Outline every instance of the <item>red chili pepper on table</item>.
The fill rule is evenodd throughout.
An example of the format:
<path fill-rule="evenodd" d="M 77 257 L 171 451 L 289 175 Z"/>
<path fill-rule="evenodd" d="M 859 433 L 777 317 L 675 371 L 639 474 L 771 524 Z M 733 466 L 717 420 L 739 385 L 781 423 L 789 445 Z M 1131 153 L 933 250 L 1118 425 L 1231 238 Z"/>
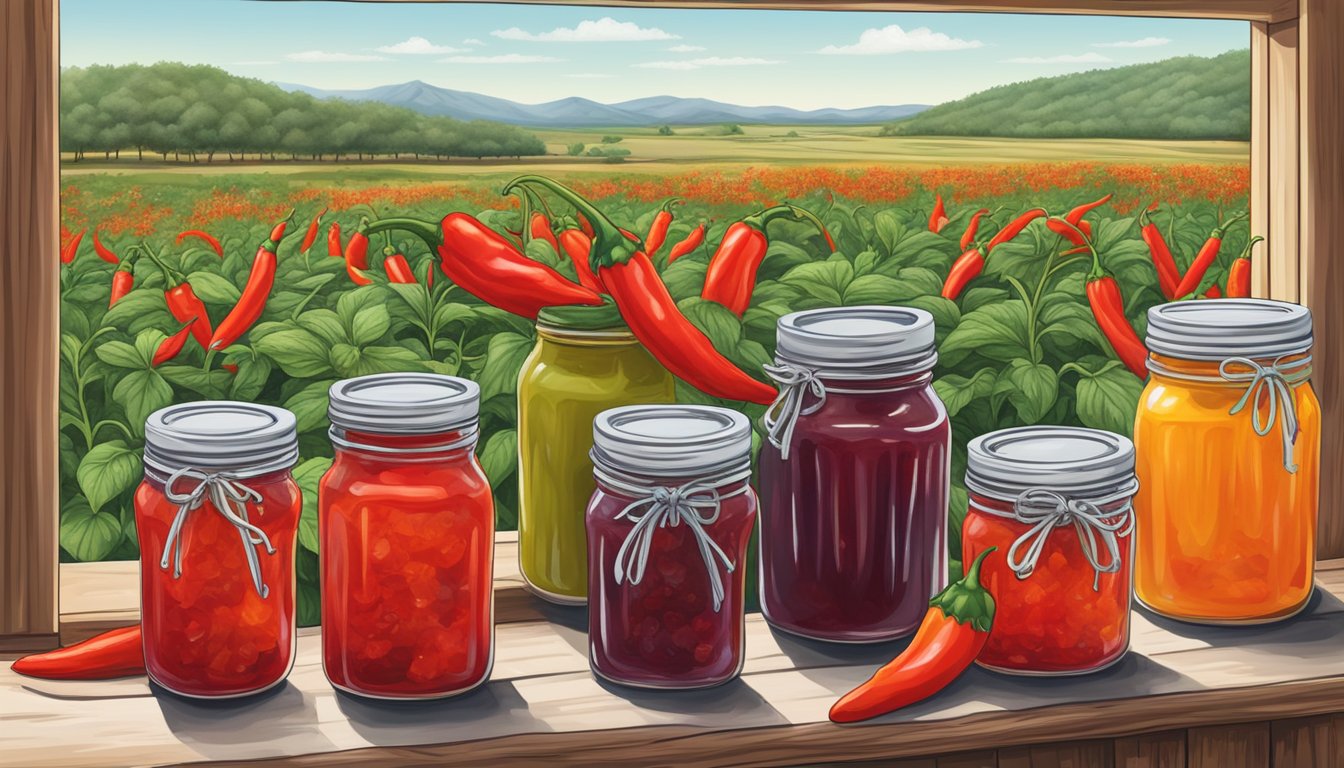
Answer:
<path fill-rule="evenodd" d="M 190 284 L 180 272 L 172 269 L 147 247 L 140 245 L 133 247 L 146 255 L 160 268 L 165 280 L 164 296 L 168 308 L 173 317 L 180 323 L 189 323 L 191 334 L 202 347 L 208 349 L 213 333 L 207 310 L 202 302 L 196 295 Z"/>
<path fill-rule="evenodd" d="M 1159 286 L 1164 297 L 1169 300 L 1175 299 L 1175 290 L 1181 281 L 1181 274 L 1168 245 L 1160 229 L 1151 218 L 1151 210 L 1146 210 L 1140 213 L 1141 235 L 1143 240 L 1148 246 L 1153 264 L 1159 280 Z"/>
<path fill-rule="evenodd" d="M 109 308 L 115 305 L 120 299 L 125 297 L 133 288 L 134 278 L 131 261 L 129 257 L 125 262 L 121 263 L 113 275 L 111 283 L 111 290 L 109 302 Z"/>
<path fill-rule="evenodd" d="M 406 230 L 421 238 L 440 259 L 440 267 L 446 276 L 469 293 L 494 306 L 533 320 L 542 308 L 560 305 L 600 305 L 603 299 L 596 291 L 573 282 L 550 267 L 527 257 L 507 239 L 472 216 L 462 213 L 450 213 L 437 224 L 410 218 L 381 219 L 363 228 L 365 236 L 396 229 Z"/>
<path fill-rule="evenodd" d="M 294 213 L 292 209 L 287 217 L 275 225 L 268 239 L 259 246 L 252 265 L 247 282 L 237 303 L 213 333 L 208 349 L 220 349 L 230 346 L 258 320 L 273 287 L 277 268 L 277 250 Z"/>
<path fill-rule="evenodd" d="M 707 394 L 725 399 L 767 404 L 775 399 L 776 389 L 749 376 L 716 350 L 709 338 L 683 315 L 641 245 L 630 241 L 619 228 L 590 203 L 572 190 L 548 178 L 537 176 L 521 176 L 505 186 L 505 193 L 517 186 L 534 185 L 550 191 L 582 212 L 595 228 L 592 260 L 598 277 L 607 288 L 627 325 L 649 352 L 672 373 Z"/>
<path fill-rule="evenodd" d="M 965 251 L 975 240 L 981 218 L 985 215 L 989 213 L 989 209 L 982 208 L 973 214 L 963 235 L 960 242 L 961 249 Z"/>
<path fill-rule="evenodd" d="M 311 247 L 314 243 L 320 231 L 320 224 L 328 209 L 324 208 L 313 217 L 300 247 L 300 253 L 307 254 Z"/>
<path fill-rule="evenodd" d="M 12 663 L 11 668 L 16 673 L 35 678 L 59 680 L 100 680 L 139 675 L 145 673 L 141 628 L 139 624 L 107 631 L 74 645 L 47 652 L 23 657 Z"/>
<path fill-rule="evenodd" d="M 224 250 L 219 240 L 207 233 L 201 230 L 187 230 L 178 234 L 176 238 L 176 243 L 180 245 L 186 237 L 194 237 L 202 240 L 207 243 L 216 254 L 223 259 L 224 255 Z"/>
<path fill-rule="evenodd" d="M 119 264 L 120 260 L 115 253 L 102 244 L 99 237 L 99 234 L 96 229 L 93 236 L 93 244 L 96 252 L 99 257 L 108 263 L 115 265 Z"/>
<path fill-rule="evenodd" d="M 975 247 L 965 251 L 953 264 L 940 294 L 945 298 L 952 300 L 956 299 L 971 280 L 981 274 L 986 263 L 986 257 L 995 247 L 1016 237 L 1034 220 L 1046 215 L 1046 210 L 1037 208 L 1024 212 L 1000 229 L 983 248 Z"/>
<path fill-rule="evenodd" d="M 996 548 L 990 547 L 983 552 L 972 562 L 963 579 L 950 585 L 930 601 L 930 607 L 909 646 L 893 660 L 879 669 L 869 680 L 843 696 L 830 709 L 829 718 L 836 723 L 853 723 L 873 718 L 921 701 L 944 689 L 972 664 L 983 648 L 988 638 L 995 614 L 994 598 L 979 584 L 979 572 L 982 560 Z"/>
<path fill-rule="evenodd" d="M 683 202 L 680 198 L 673 197 L 662 203 L 651 224 L 648 235 L 644 242 L 645 252 L 650 258 L 654 258 L 664 243 L 673 218 L 670 208 Z"/>
<path fill-rule="evenodd" d="M 157 367 L 163 363 L 173 359 L 181 352 L 190 333 L 194 318 L 192 318 L 176 332 L 162 341 L 157 348 L 151 363 L 151 367 Z"/>
<path fill-rule="evenodd" d="M 343 256 L 348 275 L 355 284 L 361 286 L 370 285 L 373 281 L 364 273 L 368 267 L 368 258 L 367 254 L 369 243 L 368 234 L 365 230 L 363 221 L 356 230 L 347 243 Z"/>
<path fill-rule="evenodd" d="M 796 220 L 810 222 L 824 233 L 826 228 L 815 215 L 801 208 L 786 204 L 765 209 L 730 226 L 709 262 L 701 297 L 722 304 L 741 317 L 749 307 L 756 282 L 757 272 L 768 250 L 767 226 L 771 221 L 786 217 Z"/>
<path fill-rule="evenodd" d="M 1247 215 L 1243 213 L 1234 216 L 1213 229 L 1175 290 L 1174 300 L 1182 298 L 1193 293 L 1203 280 L 1208 270 L 1217 259 L 1226 230 L 1233 224 Z"/>
<path fill-rule="evenodd" d="M 930 216 L 928 226 L 930 231 L 934 233 L 940 233 L 950 220 L 946 213 L 944 201 L 941 193 L 936 195 L 935 204 Z"/>
<path fill-rule="evenodd" d="M 574 265 L 581 285 L 597 292 L 605 292 L 593 271 L 590 260 L 592 244 L 591 238 L 581 230 L 568 228 L 561 232 L 559 240 L 563 253 L 568 256 Z"/>
<path fill-rule="evenodd" d="M 1230 298 L 1249 298 L 1251 291 L 1251 265 L 1250 253 L 1256 243 L 1263 241 L 1261 236 L 1253 236 L 1248 242 L 1243 251 L 1242 255 L 1235 259 L 1229 270 L 1226 295 Z"/>
<path fill-rule="evenodd" d="M 78 250 L 80 244 L 87 230 L 82 230 L 76 234 L 60 249 L 59 256 L 61 263 L 66 264 L 73 262 Z"/>
<path fill-rule="evenodd" d="M 690 253 L 698 248 L 703 244 L 706 233 L 706 226 L 703 224 L 699 224 L 682 240 L 673 246 L 668 257 L 668 263 L 671 264 L 681 257 Z"/>
<path fill-rule="evenodd" d="M 411 268 L 404 256 L 400 254 L 390 246 L 386 246 L 384 250 L 383 268 L 390 282 L 400 284 L 415 284 L 417 281 Z"/>

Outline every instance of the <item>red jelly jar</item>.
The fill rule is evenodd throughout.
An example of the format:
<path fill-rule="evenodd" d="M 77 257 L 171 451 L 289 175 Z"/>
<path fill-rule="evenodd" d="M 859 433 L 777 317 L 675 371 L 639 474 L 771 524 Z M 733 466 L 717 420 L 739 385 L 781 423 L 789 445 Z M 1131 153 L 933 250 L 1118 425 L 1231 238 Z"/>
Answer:
<path fill-rule="evenodd" d="M 751 430 L 748 418 L 735 411 L 710 406 L 634 405 L 602 411 L 594 421 L 593 463 L 597 487 L 586 512 L 589 564 L 589 660 L 595 675 L 620 684 L 652 688 L 701 688 L 728 682 L 741 672 L 744 647 L 744 560 L 756 516 L 757 499 L 749 483 L 751 468 Z"/>
<path fill-rule="evenodd" d="M 997 603 L 989 640 L 977 660 L 982 666 L 1002 672 L 1036 675 L 1063 675 L 1099 671 L 1123 657 L 1129 645 L 1133 511 L 1135 448 L 1128 438 L 1107 432 L 1081 428 L 1039 426 L 1001 430 L 975 438 L 968 445 L 966 481 L 970 502 L 962 533 L 964 563 L 970 563 L 989 546 L 998 549 L 984 560 L 979 577 Z"/>
<path fill-rule="evenodd" d="M 922 309 L 856 305 L 791 313 L 778 319 L 776 361 L 765 370 L 780 386 L 780 396 L 764 414 L 768 439 L 759 453 L 762 500 L 760 548 L 761 606 L 766 620 L 775 628 L 806 637 L 837 642 L 879 642 L 913 633 L 927 611 L 929 600 L 946 585 L 946 524 L 949 486 L 950 426 L 946 410 L 930 384 L 936 360 L 934 318 Z"/>
<path fill-rule="evenodd" d="M 141 619 L 146 667 L 150 679 L 167 690 L 186 696 L 214 698 L 235 697 L 263 691 L 283 681 L 292 666 L 295 640 L 295 541 L 301 508 L 301 493 L 290 472 L 298 457 L 295 415 L 284 409 L 238 402 L 206 401 L 173 406 L 151 413 L 145 424 L 144 479 L 136 491 L 134 504 L 141 557 Z"/>
<path fill-rule="evenodd" d="M 494 509 L 490 485 L 473 452 L 478 436 L 479 386 L 469 380 L 435 374 L 388 373 L 338 381 L 331 387 L 329 413 L 335 457 L 318 490 L 322 584 L 323 661 L 327 677 L 335 688 L 367 697 L 397 699 L 446 697 L 469 690 L 486 681 L 493 663 L 493 584 Z"/>

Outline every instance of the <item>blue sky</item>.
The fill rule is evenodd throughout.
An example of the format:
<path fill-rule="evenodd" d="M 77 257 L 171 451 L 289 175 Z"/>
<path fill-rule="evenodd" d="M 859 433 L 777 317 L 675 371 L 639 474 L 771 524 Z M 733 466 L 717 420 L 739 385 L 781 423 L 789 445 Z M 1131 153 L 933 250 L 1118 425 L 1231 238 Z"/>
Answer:
<path fill-rule="evenodd" d="M 1150 61 L 1186 54 L 1210 55 L 1248 46 L 1248 24 L 1224 21 L 982 14 L 812 12 L 597 8 L 443 3 L 275 2 L 264 0 L 62 0 L 60 25 L 62 66 L 169 60 L 216 65 L 239 75 L 326 88 L 362 88 L 414 80 L 531 103 L 578 95 L 606 103 L 655 95 L 698 97 L 749 105 L 777 104 L 805 108 L 944 102 L 995 85 L 1048 75 Z"/>

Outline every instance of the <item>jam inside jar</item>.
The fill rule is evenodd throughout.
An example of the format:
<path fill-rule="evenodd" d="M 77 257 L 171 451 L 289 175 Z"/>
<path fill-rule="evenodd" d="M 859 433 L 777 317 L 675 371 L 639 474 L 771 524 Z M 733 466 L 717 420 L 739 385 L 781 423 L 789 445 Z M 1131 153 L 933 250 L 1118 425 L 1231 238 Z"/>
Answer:
<path fill-rule="evenodd" d="M 602 412 L 595 420 L 593 458 L 597 487 L 588 508 L 590 664 L 595 674 L 610 681 L 642 688 L 700 688 L 724 683 L 739 675 L 743 661 L 744 635 L 745 558 L 756 515 L 757 499 L 749 483 L 751 430 L 745 415 L 721 407 L 671 406 L 626 406 Z"/>
<path fill-rule="evenodd" d="M 323 662 L 328 681 L 341 690 L 372 698 L 438 698 L 468 691 L 487 679 L 493 662 L 493 568 L 494 508 L 489 482 L 475 457 L 479 388 L 473 382 L 448 376 L 396 373 L 339 381 L 331 387 L 329 413 L 336 456 L 319 489 L 322 582 Z"/>
<path fill-rule="evenodd" d="M 990 547 L 996 548 L 981 564 L 981 582 L 995 599 L 995 615 L 989 638 L 976 663 L 1000 672 L 1034 675 L 1066 675 L 1098 671 L 1120 660 L 1128 649 L 1130 609 L 1134 479 L 1134 445 L 1125 437 L 1098 430 L 1063 427 L 1027 427 L 1002 430 L 975 438 L 968 445 L 966 484 L 971 502 L 963 527 L 963 556 L 968 564 Z"/>
<path fill-rule="evenodd" d="M 136 522 L 141 554 L 141 620 L 146 667 L 150 679 L 165 689 L 184 696 L 207 698 L 237 697 L 263 691 L 283 681 L 293 664 L 295 638 L 295 544 L 302 495 L 290 472 L 298 457 L 294 415 L 283 409 L 244 403 L 208 401 L 167 407 L 150 415 L 146 422 L 145 477 L 135 494 Z"/>

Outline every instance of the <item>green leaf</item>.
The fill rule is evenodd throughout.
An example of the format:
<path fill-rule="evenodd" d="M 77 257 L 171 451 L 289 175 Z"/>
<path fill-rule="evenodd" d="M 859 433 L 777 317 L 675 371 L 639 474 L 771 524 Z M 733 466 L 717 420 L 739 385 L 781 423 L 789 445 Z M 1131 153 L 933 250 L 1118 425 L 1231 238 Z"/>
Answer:
<path fill-rule="evenodd" d="M 952 534 L 949 538 L 948 547 L 951 558 L 960 561 L 962 552 L 960 532 L 968 512 L 969 500 L 968 494 L 964 487 L 958 482 L 953 482 L 950 487 L 949 502 L 949 530 Z"/>
<path fill-rule="evenodd" d="M 321 602 L 320 587 L 315 584 L 306 582 L 301 582 L 296 585 L 296 622 L 298 627 L 310 627 L 319 625 L 321 618 Z"/>
<path fill-rule="evenodd" d="M 181 387 L 208 398 L 222 398 L 232 382 L 232 373 L 221 369 L 207 371 L 194 366 L 165 364 L 155 369 L 166 381 L 175 386 Z"/>
<path fill-rule="evenodd" d="M 329 403 L 329 390 L 335 380 L 322 380 L 307 384 L 301 389 L 284 401 L 283 407 L 293 412 L 297 421 L 297 431 L 301 433 L 325 427 L 327 423 L 327 411 Z"/>
<path fill-rule="evenodd" d="M 254 338 L 254 346 L 256 350 L 273 360 L 288 376 L 296 378 L 312 378 L 329 375 L 332 371 L 329 346 L 308 331 L 296 328 L 289 330 L 283 330 L 270 333 L 259 339 Z"/>
<path fill-rule="evenodd" d="M 940 350 L 945 365 L 954 365 L 973 352 L 991 360 L 1005 362 L 1017 358 L 1027 358 L 1029 354 L 1028 318 L 1025 304 L 1019 300 L 1010 300 L 995 304 L 987 305 L 963 316 L 955 330 L 946 338 Z"/>
<path fill-rule="evenodd" d="M 124 342 L 112 340 L 99 343 L 95 347 L 94 351 L 98 359 L 109 365 L 120 368 L 133 369 L 143 369 L 148 367 L 148 363 L 132 345 Z"/>
<path fill-rule="evenodd" d="M 500 394 L 513 394 L 516 390 L 519 371 L 532 346 L 531 340 L 525 336 L 509 332 L 503 332 L 490 337 L 488 344 L 486 361 L 478 379 L 482 392 L 481 396 L 483 401 Z"/>
<path fill-rule="evenodd" d="M 385 305 L 363 308 L 355 314 L 351 323 L 350 336 L 352 343 L 358 346 L 366 346 L 372 344 L 380 339 L 391 329 L 391 318 Z"/>
<path fill-rule="evenodd" d="M 800 265 L 788 271 L 779 281 L 799 291 L 800 296 L 805 297 L 803 303 L 812 308 L 844 305 L 844 291 L 854 279 L 853 266 L 844 258 L 840 260 L 830 260 Z"/>
<path fill-rule="evenodd" d="M 300 314 L 297 319 L 297 324 L 317 338 L 329 345 L 349 342 L 350 338 L 338 315 L 332 310 L 319 308 L 308 310 Z"/>
<path fill-rule="evenodd" d="M 874 223 L 875 233 L 887 255 L 892 255 L 895 251 L 896 246 L 905 233 L 905 228 L 895 211 L 889 209 L 885 209 L 874 215 Z"/>
<path fill-rule="evenodd" d="M 845 288 L 843 296 L 844 304 L 849 306 L 893 304 L 900 300 L 904 291 L 900 282 L 892 277 L 880 274 L 866 274 L 856 278 Z"/>
<path fill-rule="evenodd" d="M 124 537 L 121 522 L 115 514 L 95 513 L 83 497 L 75 496 L 63 505 L 60 513 L 59 538 L 61 547 L 76 561 L 85 562 L 99 561 L 108 556 Z"/>
<path fill-rule="evenodd" d="M 241 297 L 241 292 L 237 287 L 220 275 L 212 272 L 196 271 L 188 275 L 188 280 L 194 292 L 202 301 L 213 304 L 224 304 L 231 305 L 236 304 Z"/>
<path fill-rule="evenodd" d="M 516 469 L 518 457 L 516 429 L 502 429 L 491 435 L 480 452 L 479 459 L 492 487 L 497 487 L 511 476 Z"/>
<path fill-rule="evenodd" d="M 109 441 L 95 446 L 81 459 L 76 475 L 77 481 L 92 511 L 97 512 L 107 502 L 134 486 L 140 479 L 143 472 L 139 453 L 120 441 Z"/>
<path fill-rule="evenodd" d="M 348 330 L 352 330 L 355 317 L 361 310 L 371 307 L 386 305 L 389 295 L 386 289 L 377 285 L 370 285 L 357 288 L 343 293 L 337 301 L 336 311 L 342 323 Z"/>
<path fill-rule="evenodd" d="M 1015 359 L 1001 375 L 995 389 L 1003 388 L 1024 424 L 1033 424 L 1038 423 L 1054 404 L 1058 395 L 1058 378 L 1056 372 L 1048 366 L 1023 359 Z"/>
<path fill-rule="evenodd" d="M 1101 373 L 1082 376 L 1078 383 L 1076 392 L 1078 417 L 1085 426 L 1106 430 L 1131 437 L 1139 400 L 1145 384 L 1121 365 L 1104 369 Z"/>
<path fill-rule="evenodd" d="M 952 373 L 933 381 L 933 388 L 946 407 L 949 417 L 954 417 L 967 405 L 974 400 L 990 396 L 999 373 L 993 368 L 987 367 L 979 370 L 970 378 Z"/>
<path fill-rule="evenodd" d="M 698 297 L 685 299 L 678 303 L 678 308 L 696 327 L 704 333 L 721 353 L 734 349 L 743 336 L 741 321 L 733 312 L 717 302 L 702 299 Z"/>
<path fill-rule="evenodd" d="M 168 406 L 173 401 L 173 392 L 171 386 L 157 370 L 141 370 L 131 372 L 117 382 L 112 394 L 114 400 L 122 406 L 126 413 L 127 419 L 132 425 L 142 425 L 147 417 L 156 410 Z"/>
<path fill-rule="evenodd" d="M 258 356 L 251 356 L 237 362 L 238 370 L 230 383 L 229 392 L 229 398 L 235 400 L 254 401 L 262 392 L 273 368 L 271 361 L 267 358 Z"/>
<path fill-rule="evenodd" d="M 678 300 L 700 295 L 703 289 L 708 264 L 690 255 L 686 255 L 665 269 L 661 275 L 671 295 Z"/>
<path fill-rule="evenodd" d="M 133 291 L 121 299 L 107 311 L 102 320 L 103 326 L 117 328 L 133 334 L 150 327 L 167 327 L 175 322 L 168 310 L 162 290 L 150 288 L 140 288 Z"/>
<path fill-rule="evenodd" d="M 161 344 L 168 337 L 165 333 L 156 328 L 143 330 L 136 335 L 134 346 L 143 363 L 141 367 L 146 368 L 151 367 L 153 358 Z"/>
<path fill-rule="evenodd" d="M 378 373 L 418 371 L 426 371 L 426 365 L 416 354 L 407 349 L 397 346 L 368 347 L 359 351 L 358 361 L 351 375 L 360 376 Z"/>
<path fill-rule="evenodd" d="M 999 288 L 977 286 L 967 289 L 961 298 L 960 305 L 962 313 L 969 313 L 985 305 L 1001 302 L 1010 298 L 1007 290 Z"/>
<path fill-rule="evenodd" d="M 301 546 L 314 553 L 319 553 L 319 487 L 321 479 L 333 463 L 331 458 L 320 457 L 307 459 L 296 466 L 293 471 L 293 476 L 301 491 L 302 499 L 302 507 L 298 530 L 298 539 Z"/>
<path fill-rule="evenodd" d="M 357 372 L 361 359 L 360 349 L 345 343 L 339 343 L 332 346 L 330 353 L 330 361 L 337 375 L 344 377 L 351 377 L 359 375 Z"/>

